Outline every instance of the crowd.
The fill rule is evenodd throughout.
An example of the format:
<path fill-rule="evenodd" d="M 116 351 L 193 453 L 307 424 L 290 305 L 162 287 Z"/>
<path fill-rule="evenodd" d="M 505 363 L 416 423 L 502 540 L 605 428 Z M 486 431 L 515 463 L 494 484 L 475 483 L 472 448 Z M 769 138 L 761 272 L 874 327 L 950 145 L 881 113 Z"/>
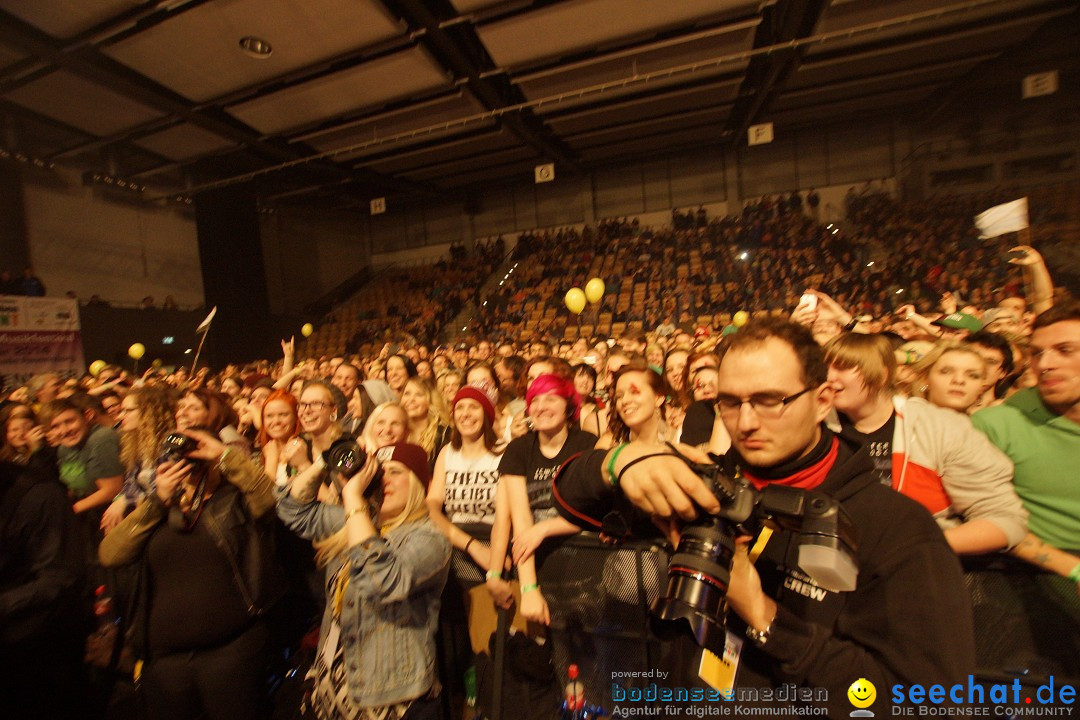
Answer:
<path fill-rule="evenodd" d="M 282 342 L 282 357 L 219 370 L 151 369 L 138 378 L 115 365 L 76 379 L 41 374 L 22 387 L 5 389 L 0 417 L 0 696 L 31 717 L 92 716 L 105 678 L 136 665 L 148 718 L 261 718 L 294 695 L 267 692 L 267 676 L 285 677 L 280 660 L 307 643 L 303 708 L 317 718 L 438 718 L 462 713 L 469 673 L 479 673 L 500 610 L 509 610 L 533 665 L 552 662 L 545 629 L 559 623 L 560 606 L 539 582 L 557 540 L 587 530 L 614 542 L 636 535 L 681 551 L 697 517 L 721 511 L 720 497 L 702 481 L 700 464 L 715 465 L 751 493 L 814 492 L 836 502 L 854 529 L 835 573 L 816 576 L 793 559 L 791 529 L 732 539 L 725 628 L 745 638 L 738 687 L 827 687 L 830 715 L 848 714 L 847 687 L 858 676 L 877 686 L 949 684 L 977 671 L 974 620 L 958 557 L 991 553 L 1018 558 L 1080 589 L 1080 496 L 1072 463 L 1080 456 L 1080 303 L 1054 288 L 1038 251 L 1024 244 L 1007 260 L 963 223 L 973 201 L 954 199 L 910 207 L 870 192 L 853 205 L 851 233 L 818 225 L 793 201 L 756 203 L 738 217 L 681 219 L 678 229 L 650 230 L 626 220 L 518 239 L 514 279 L 480 302 L 480 334 L 452 348 L 431 343 L 439 312 L 466 300 L 503 256 L 493 246 L 473 260 L 462 254 L 437 270 L 438 288 L 421 280 L 363 320 L 353 352 L 301 358 L 293 341 Z M 568 288 L 608 260 L 628 272 L 606 277 L 617 336 L 496 335 L 524 306 L 562 302 L 535 290 L 547 280 Z M 690 622 L 697 643 L 723 649 L 724 621 L 696 614 Z M 665 659 L 678 679 L 697 684 L 700 652 L 682 647 Z M 645 286 L 643 306 L 619 306 L 626 285 Z M 99 586 L 97 630 L 84 603 Z M 552 671 L 532 673 L 536 683 L 560 686 Z M 102 597 L 111 597 L 116 617 L 102 613 Z M 551 718 L 559 697 L 535 715 Z"/>
<path fill-rule="evenodd" d="M 670 228 L 652 229 L 624 219 L 601 222 L 597 227 L 521 234 L 513 257 L 520 264 L 496 290 L 482 297 L 481 333 L 515 338 L 537 332 L 527 308 L 561 309 L 563 295 L 569 287 L 581 287 L 598 271 L 609 287 L 603 302 L 587 310 L 582 321 L 598 334 L 611 333 L 615 324 L 635 323 L 637 327 L 704 326 L 718 332 L 738 309 L 755 312 L 791 309 L 807 286 L 822 289 L 855 314 L 881 318 L 908 303 L 934 307 L 947 291 L 963 305 L 992 306 L 995 296 L 1020 294 L 1019 278 L 1008 273 L 1001 245 L 979 240 L 970 218 L 1001 199 L 997 196 L 949 197 L 914 205 L 898 203 L 887 194 L 874 190 L 853 194 L 848 200 L 852 220 L 844 227 L 819 224 L 796 195 L 763 198 L 747 204 L 740 215 L 707 219 L 703 210 L 684 216 Z M 576 321 L 558 313 L 541 331 L 556 338 L 568 336 Z"/>

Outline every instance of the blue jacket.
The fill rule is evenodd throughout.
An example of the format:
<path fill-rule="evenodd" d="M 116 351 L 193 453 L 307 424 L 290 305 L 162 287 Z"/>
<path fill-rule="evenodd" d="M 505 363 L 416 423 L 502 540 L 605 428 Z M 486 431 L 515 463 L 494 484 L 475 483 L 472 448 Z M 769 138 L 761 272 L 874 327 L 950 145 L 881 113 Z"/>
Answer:
<path fill-rule="evenodd" d="M 346 561 L 351 562 L 350 577 L 339 622 L 346 655 L 347 678 L 352 702 L 359 707 L 374 707 L 415 699 L 430 690 L 436 679 L 435 635 L 437 631 L 441 594 L 448 575 L 451 546 L 448 540 L 428 519 L 405 524 L 367 544 L 353 547 L 327 567 L 327 582 Z M 283 522 L 304 539 L 315 540 L 326 538 L 345 526 L 344 508 L 318 502 L 300 503 L 286 493 L 278 500 L 278 513 Z M 333 603 L 329 598 L 320 631 L 319 653 L 323 650 L 332 621 Z"/>

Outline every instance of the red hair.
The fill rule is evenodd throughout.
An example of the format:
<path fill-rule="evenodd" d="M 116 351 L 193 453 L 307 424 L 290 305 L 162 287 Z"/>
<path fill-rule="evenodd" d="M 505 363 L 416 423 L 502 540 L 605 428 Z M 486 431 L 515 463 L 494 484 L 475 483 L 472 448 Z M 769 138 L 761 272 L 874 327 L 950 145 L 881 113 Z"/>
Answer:
<path fill-rule="evenodd" d="M 274 400 L 285 402 L 289 407 L 293 415 L 292 426 L 288 440 L 298 436 L 299 432 L 298 411 L 298 402 L 294 395 L 287 390 L 279 389 L 272 392 L 264 402 L 260 413 L 261 417 L 261 425 L 258 437 L 260 447 L 265 446 L 270 440 L 266 430 L 266 423 L 265 414 L 267 406 Z"/>
<path fill-rule="evenodd" d="M 581 401 L 572 381 L 555 374 L 543 374 L 536 378 L 529 386 L 526 396 L 526 403 L 527 411 L 536 396 L 549 393 L 562 397 L 566 400 L 568 408 L 568 416 L 575 421 L 579 421 Z"/>

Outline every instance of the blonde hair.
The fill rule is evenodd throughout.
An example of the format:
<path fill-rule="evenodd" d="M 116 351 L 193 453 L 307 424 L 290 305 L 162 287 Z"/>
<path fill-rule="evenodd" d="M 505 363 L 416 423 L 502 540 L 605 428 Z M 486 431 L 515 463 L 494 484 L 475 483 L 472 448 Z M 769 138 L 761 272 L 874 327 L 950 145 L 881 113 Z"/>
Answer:
<path fill-rule="evenodd" d="M 405 386 L 413 385 L 419 388 L 427 395 L 429 402 L 426 424 L 424 428 L 414 440 L 431 457 L 435 449 L 435 443 L 441 427 L 450 427 L 450 419 L 445 398 L 442 392 L 426 380 L 417 376 L 409 378 Z"/>
<path fill-rule="evenodd" d="M 934 366 L 938 363 L 945 354 L 952 352 L 958 352 L 970 354 L 978 359 L 985 372 L 985 359 L 968 343 L 944 341 L 937 344 L 922 358 L 910 366 L 913 376 L 908 392 L 909 395 L 926 399 L 928 394 L 927 379 Z"/>
<path fill-rule="evenodd" d="M 374 424 L 378 419 L 387 409 L 394 408 L 400 411 L 405 420 L 406 430 L 407 435 L 407 430 L 408 418 L 407 414 L 399 403 L 394 401 L 389 401 L 377 405 L 372 411 L 365 424 L 361 434 L 364 444 L 368 452 L 373 452 L 378 449 L 373 436 L 373 432 Z"/>
<path fill-rule="evenodd" d="M 430 516 L 426 501 L 427 493 L 422 483 L 415 473 L 409 471 L 409 489 L 404 508 L 393 517 L 380 524 L 376 521 L 376 527 L 380 535 L 384 537 L 394 530 L 408 523 L 421 521 Z M 347 528 L 344 524 L 341 529 L 326 537 L 313 543 L 316 553 L 315 559 L 319 568 L 325 567 L 349 548 Z"/>
<path fill-rule="evenodd" d="M 897 364 L 892 344 L 889 339 L 879 334 L 844 333 L 832 339 L 824 346 L 825 364 L 843 370 L 855 368 L 859 371 L 869 392 L 877 394 L 893 391 L 896 379 Z"/>

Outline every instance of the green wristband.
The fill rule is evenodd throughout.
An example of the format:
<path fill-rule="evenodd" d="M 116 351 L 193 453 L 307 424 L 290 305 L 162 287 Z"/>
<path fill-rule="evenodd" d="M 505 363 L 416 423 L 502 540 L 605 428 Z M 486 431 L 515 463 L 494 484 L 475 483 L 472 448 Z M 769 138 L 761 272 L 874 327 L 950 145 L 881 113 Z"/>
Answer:
<path fill-rule="evenodd" d="M 1074 582 L 1080 582 L 1080 563 L 1076 564 L 1067 576 L 1068 579 Z"/>
<path fill-rule="evenodd" d="M 502 570 L 489 570 L 486 574 L 486 579 L 490 580 L 491 579 L 501 579 L 502 575 Z"/>
<path fill-rule="evenodd" d="M 539 589 L 539 583 L 531 583 L 521 587 L 522 594 Z"/>
<path fill-rule="evenodd" d="M 627 447 L 629 443 L 622 443 L 613 451 L 607 467 L 609 482 L 613 487 L 617 487 L 617 476 L 615 470 L 615 462 L 622 451 Z"/>

